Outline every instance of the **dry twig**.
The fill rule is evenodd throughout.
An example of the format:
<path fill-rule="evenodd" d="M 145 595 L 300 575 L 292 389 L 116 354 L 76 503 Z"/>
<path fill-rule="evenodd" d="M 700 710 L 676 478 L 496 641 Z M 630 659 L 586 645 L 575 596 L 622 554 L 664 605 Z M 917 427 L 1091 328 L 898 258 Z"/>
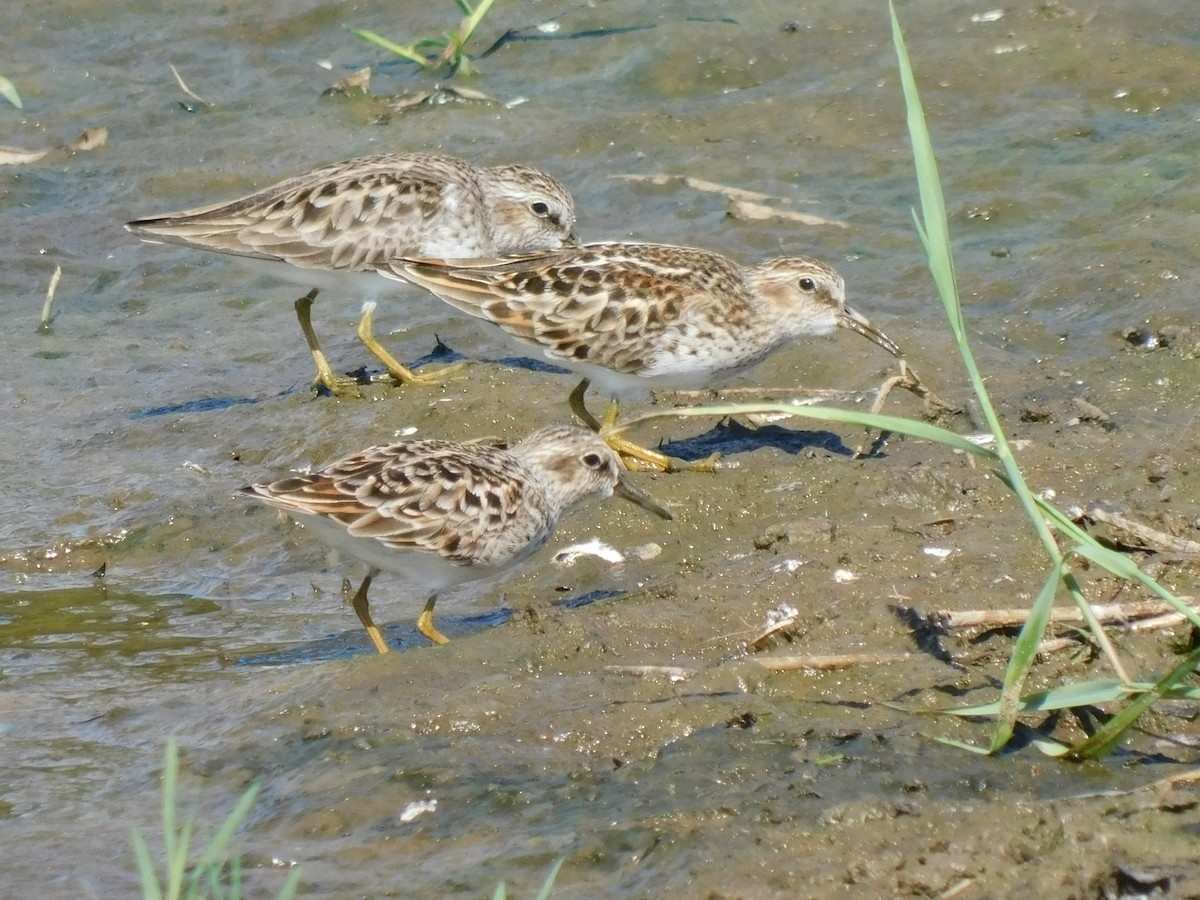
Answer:
<path fill-rule="evenodd" d="M 1108 525 L 1130 535 L 1143 544 L 1144 548 L 1173 559 L 1188 560 L 1200 559 L 1200 543 L 1177 537 L 1165 532 L 1150 527 L 1121 514 L 1107 509 L 1101 502 L 1094 502 L 1085 508 L 1082 514 L 1083 519 Z"/>
<path fill-rule="evenodd" d="M 752 661 L 762 667 L 771 671 L 820 670 L 830 670 L 846 668 L 861 665 L 881 665 L 908 661 L 914 658 L 914 654 L 904 653 L 900 654 L 846 654 L 755 657 Z"/>
<path fill-rule="evenodd" d="M 1028 615 L 1028 609 L 998 609 L 994 610 L 938 611 L 927 618 L 935 626 L 950 630 L 977 627 L 1018 627 L 1024 625 Z M 1185 618 L 1166 602 L 1159 600 L 1144 600 L 1123 604 L 1092 605 L 1092 610 L 1097 620 L 1104 624 L 1129 625 L 1140 619 L 1172 619 L 1171 624 Z M 1056 607 L 1051 612 L 1051 623 L 1072 623 L 1084 621 L 1083 613 L 1078 607 Z M 1191 597 L 1180 597 L 1197 609 Z"/>

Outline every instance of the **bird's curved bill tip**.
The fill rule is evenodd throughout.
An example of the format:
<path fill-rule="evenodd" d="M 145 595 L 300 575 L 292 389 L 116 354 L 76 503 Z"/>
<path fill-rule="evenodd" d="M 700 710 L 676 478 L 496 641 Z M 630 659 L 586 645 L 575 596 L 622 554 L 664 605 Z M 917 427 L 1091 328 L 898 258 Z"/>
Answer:
<path fill-rule="evenodd" d="M 669 521 L 673 520 L 673 515 L 668 508 L 640 488 L 633 485 L 629 482 L 627 473 L 622 472 L 614 489 L 614 493 L 638 505 L 661 518 Z"/>
<path fill-rule="evenodd" d="M 847 306 L 839 320 L 839 325 L 865 337 L 887 351 L 895 357 L 901 358 L 903 354 L 898 345 L 886 335 L 872 325 L 866 317 Z"/>

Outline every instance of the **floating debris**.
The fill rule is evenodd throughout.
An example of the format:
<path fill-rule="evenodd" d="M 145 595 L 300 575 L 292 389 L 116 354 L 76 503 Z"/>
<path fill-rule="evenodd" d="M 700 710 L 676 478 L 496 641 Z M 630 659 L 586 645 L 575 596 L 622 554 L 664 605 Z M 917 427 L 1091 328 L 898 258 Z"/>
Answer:
<path fill-rule="evenodd" d="M 0 165 L 19 165 L 31 163 L 39 160 L 50 152 L 50 148 L 39 150 L 28 150 L 0 145 Z"/>
<path fill-rule="evenodd" d="M 747 643 L 751 651 L 758 651 L 764 649 L 773 643 L 775 638 L 780 638 L 789 642 L 796 636 L 799 613 L 798 609 L 788 604 L 782 604 L 767 611 L 765 627 Z"/>
<path fill-rule="evenodd" d="M 354 94 L 368 94 L 372 74 L 370 67 L 364 67 L 351 74 L 339 79 L 330 87 L 323 92 L 322 96 L 338 95 L 343 96 Z"/>
<path fill-rule="evenodd" d="M 86 128 L 75 141 L 68 148 L 73 151 L 89 151 L 105 146 L 108 138 L 108 129 L 102 126 Z"/>
<path fill-rule="evenodd" d="M 437 807 L 438 802 L 436 798 L 432 798 L 428 800 L 414 801 L 406 806 L 399 816 L 400 822 L 405 823 L 411 822 L 423 814 L 435 812 Z"/>
<path fill-rule="evenodd" d="M 179 72 L 173 64 L 168 65 L 180 88 L 186 95 L 194 100 L 203 108 L 207 108 L 213 106 L 213 104 L 193 92 L 183 79 Z M 180 102 L 184 109 L 190 112 L 196 111 L 196 108 L 186 103 Z"/>
<path fill-rule="evenodd" d="M 783 210 L 765 204 L 730 198 L 727 208 L 727 215 L 738 221 L 759 221 L 773 219 L 792 221 L 811 226 L 833 226 L 841 228 L 848 228 L 848 222 L 826 218 L 793 210 Z"/>
<path fill-rule="evenodd" d="M 46 333 L 50 330 L 50 326 L 53 319 L 52 307 L 58 285 L 62 274 L 62 270 L 61 266 L 56 265 L 55 270 L 50 280 L 47 290 L 39 327 L 39 332 Z"/>
<path fill-rule="evenodd" d="M 500 103 L 497 99 L 481 91 L 453 86 L 444 86 L 437 85 L 433 89 L 406 94 L 397 95 L 387 102 L 388 109 L 398 112 L 404 112 L 422 105 L 434 106 L 456 101 Z"/>

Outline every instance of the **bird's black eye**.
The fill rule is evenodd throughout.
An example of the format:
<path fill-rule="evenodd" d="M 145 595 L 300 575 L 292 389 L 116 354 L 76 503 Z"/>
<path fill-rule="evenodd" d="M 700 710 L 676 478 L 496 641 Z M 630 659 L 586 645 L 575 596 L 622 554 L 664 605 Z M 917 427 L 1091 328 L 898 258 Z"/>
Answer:
<path fill-rule="evenodd" d="M 542 201 L 536 201 L 530 204 L 530 210 L 536 215 L 540 217 L 544 217 L 548 215 L 550 211 L 550 208 L 548 204 Z"/>
<path fill-rule="evenodd" d="M 798 285 L 803 292 L 812 292 L 816 290 L 816 283 L 813 278 L 805 276 L 799 279 Z"/>
<path fill-rule="evenodd" d="M 582 457 L 583 464 L 591 469 L 600 469 L 603 463 L 603 459 L 599 453 L 589 452 Z"/>

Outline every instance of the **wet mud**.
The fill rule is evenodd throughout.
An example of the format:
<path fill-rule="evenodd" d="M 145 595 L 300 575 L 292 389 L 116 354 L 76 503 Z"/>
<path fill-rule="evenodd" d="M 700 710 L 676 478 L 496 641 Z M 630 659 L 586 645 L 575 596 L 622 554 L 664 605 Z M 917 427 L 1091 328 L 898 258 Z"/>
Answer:
<path fill-rule="evenodd" d="M 613 29 L 593 38 L 509 41 L 483 61 L 482 89 L 519 105 L 451 104 L 386 117 L 354 99 L 320 96 L 332 79 L 378 59 L 342 32 L 343 23 L 399 36 L 444 28 L 433 10 L 347 11 L 294 2 L 264 14 L 211 6 L 177 13 L 121 4 L 103 25 L 70 2 L 0 14 L 14 45 L 3 72 L 23 89 L 26 111 L 4 110 L 8 144 L 64 143 L 89 124 L 109 127 L 107 147 L 0 170 L 10 260 L 0 275 L 6 421 L 0 551 L 1 894 L 61 896 L 137 894 L 130 827 L 157 835 L 162 744 L 173 735 L 182 747 L 185 805 L 211 830 L 254 780 L 263 790 L 238 838 L 249 896 L 271 896 L 292 866 L 303 866 L 302 896 L 487 896 L 504 879 L 512 896 L 533 896 L 556 860 L 565 857 L 555 896 L 711 897 L 842 896 L 1081 897 L 1200 896 L 1196 783 L 1200 703 L 1160 703 L 1112 758 L 1082 765 L 1048 759 L 1032 745 L 1037 733 L 1079 741 L 1104 711 L 1030 719 L 1008 753 L 987 759 L 937 741 L 987 743 L 988 723 L 931 715 L 938 708 L 994 700 L 1015 632 L 1006 626 L 949 632 L 927 627 L 933 613 L 1028 606 L 1049 568 L 1008 489 L 965 456 L 892 435 L 860 459 L 861 430 L 803 420 L 656 420 L 633 434 L 685 460 L 723 453 L 718 472 L 637 476 L 677 517 L 666 524 L 616 500 L 588 503 L 565 520 L 550 547 L 510 580 L 447 594 L 437 608 L 450 645 L 430 648 L 411 628 L 421 603 L 384 575 L 373 590 L 375 614 L 396 652 L 378 658 L 341 596 L 342 579 L 363 574 L 290 523 L 235 497 L 238 486 L 399 437 L 514 437 L 568 416 L 569 377 L 526 362 L 411 291 L 380 307 L 377 321 L 400 359 L 467 359 L 464 378 L 424 390 L 365 385 L 361 400 L 312 397 L 310 360 L 291 313 L 297 291 L 214 257 L 140 244 L 120 229 L 127 218 L 235 195 L 311 165 L 380 150 L 445 150 L 485 163 L 521 161 L 547 168 L 574 189 L 586 240 L 633 238 L 706 246 L 745 261 L 796 250 L 831 260 L 846 278 L 851 303 L 902 345 L 928 385 L 964 411 L 941 422 L 964 435 L 980 431 L 908 214 L 916 198 L 886 17 L 876 4 L 761 4 L 732 17 L 723 5 L 609 3 L 562 13 L 563 33 Z M 900 10 L 938 148 L 971 339 L 1030 484 L 1064 507 L 1100 501 L 1162 532 L 1197 540 L 1196 356 L 1194 126 L 1198 48 L 1177 26 L 1191 6 L 1166 2 L 1138 9 L 1021 3 L 993 22 L 975 7 Z M 895 369 L 878 349 L 847 333 L 790 347 L 712 396 L 664 394 L 626 404 L 625 412 L 834 389 L 866 395 Z M 609 178 L 618 173 L 687 175 L 761 192 L 847 227 L 735 218 L 720 193 Z M 1112 634 L 1127 667 L 1147 680 L 1170 670 L 1190 636 L 1181 627 Z M 313 319 L 338 369 L 365 363 L 352 332 L 358 299 L 322 292 Z M 1082 641 L 1039 661 L 1030 688 L 1112 675 Z M 1179 594 L 1195 594 L 1196 564 L 1137 550 L 1105 531 Z M 626 558 L 555 563 L 554 552 L 596 537 Z M 1134 599 L 1107 575 L 1081 567 L 1082 586 L 1098 602 Z M 560 12 L 519 5 L 495 11 L 496 35 Z M 386 64 L 372 78 L 377 93 L 430 87 L 420 77 Z M 36 328 L 52 265 L 65 268 L 50 330 Z M 856 656 L 850 668 L 781 668 L 782 657 Z M 787 633 L 752 646 L 774 610 L 796 610 Z M 184 109 L 167 61 L 214 107 Z M 884 411 L 920 417 L 919 400 L 896 392 Z"/>

